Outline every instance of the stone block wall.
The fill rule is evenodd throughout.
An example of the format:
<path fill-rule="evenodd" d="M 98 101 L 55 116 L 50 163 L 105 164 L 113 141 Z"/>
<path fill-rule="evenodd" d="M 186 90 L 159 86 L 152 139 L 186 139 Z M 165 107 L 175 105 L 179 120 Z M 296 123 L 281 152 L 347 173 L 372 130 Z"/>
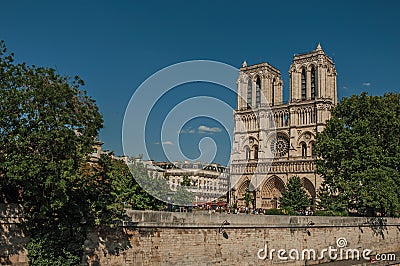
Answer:
<path fill-rule="evenodd" d="M 328 254 L 322 259 L 301 260 L 301 252 L 306 249 L 315 249 L 317 259 L 321 254 L 322 250 L 330 246 L 338 251 L 331 253 L 340 259 L 340 251 L 346 259 L 346 251 L 357 249 L 361 255 L 363 250 L 371 249 L 371 255 L 379 253 L 392 253 L 400 251 L 400 219 L 388 218 L 319 217 L 311 216 L 267 216 L 263 215 L 179 213 L 140 211 L 129 211 L 128 215 L 133 219 L 126 223 L 124 229 L 129 236 L 130 247 L 119 251 L 118 255 L 104 254 L 104 247 L 95 250 L 96 258 L 88 263 L 94 265 L 273 265 L 277 264 L 292 265 L 311 265 L 330 261 Z M 288 252 L 281 257 L 288 257 L 290 250 L 295 249 L 299 251 L 299 260 L 283 260 L 278 258 L 277 252 L 281 248 Z M 276 249 L 271 258 L 260 259 L 265 253 L 258 251 L 266 247 L 269 253 L 272 249 Z M 341 252 L 338 247 L 338 238 L 344 245 Z M 362 264 L 367 261 L 357 260 L 353 264 Z M 225 220 L 230 224 L 221 226 Z M 297 253 L 291 253 L 295 258 Z"/>
<path fill-rule="evenodd" d="M 294 216 L 249 215 L 243 214 L 174 213 L 170 212 L 136 211 L 131 210 L 127 212 L 129 218 L 118 231 L 100 232 L 94 231 L 90 233 L 85 243 L 85 254 L 82 259 L 84 265 L 187 265 L 309 265 L 331 261 L 325 251 L 324 258 L 320 259 L 302 260 L 301 251 L 312 249 L 316 251 L 316 257 L 320 256 L 323 249 L 330 248 L 337 248 L 336 254 L 340 257 L 340 250 L 337 246 L 339 239 L 346 242 L 342 249 L 344 251 L 357 249 L 361 252 L 366 249 L 371 249 L 371 254 L 400 252 L 400 218 L 382 218 Z M 0 265 L 27 265 L 28 261 L 24 247 L 27 241 L 18 228 L 18 221 L 14 220 L 2 221 L 2 236 L 0 240 Z M 277 253 L 278 249 L 284 249 L 283 257 L 296 256 L 291 250 L 298 250 L 300 260 L 280 260 Z M 265 253 L 267 247 L 267 256 L 272 249 L 275 250 L 271 258 L 260 259 Z M 348 265 L 369 263 L 362 260 L 357 260 Z"/>

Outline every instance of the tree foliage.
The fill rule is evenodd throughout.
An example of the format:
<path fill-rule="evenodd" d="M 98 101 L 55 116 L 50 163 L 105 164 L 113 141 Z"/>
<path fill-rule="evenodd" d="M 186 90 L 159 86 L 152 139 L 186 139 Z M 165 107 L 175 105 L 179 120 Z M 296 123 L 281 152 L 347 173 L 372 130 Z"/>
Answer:
<path fill-rule="evenodd" d="M 71 264 L 71 255 L 78 259 L 82 248 L 80 244 L 85 235 L 80 222 L 85 219 L 85 204 L 81 205 L 85 198 L 82 199 L 82 187 L 78 185 L 79 181 L 78 169 L 88 158 L 94 139 L 102 125 L 102 118 L 94 101 L 79 88 L 85 84 L 79 77 L 71 78 L 63 77 L 50 68 L 28 66 L 24 63 L 14 63 L 13 54 L 8 54 L 3 41 L 0 45 L 0 171 L 2 177 L 0 182 L 1 190 L 7 201 L 16 201 L 23 205 L 27 231 L 32 240 L 27 249 L 34 248 L 29 252 L 30 264 L 39 266 L 36 253 L 65 265 Z M 8 193 L 11 187 L 17 193 Z"/>
<path fill-rule="evenodd" d="M 250 204 L 254 205 L 254 191 L 250 191 L 250 189 L 248 188 L 246 188 L 245 192 L 242 198 L 240 199 L 244 201 L 245 205 L 245 207 L 249 208 Z"/>
<path fill-rule="evenodd" d="M 243 197 L 238 199 L 244 201 L 245 207 L 248 209 L 251 203 L 254 207 L 254 199 L 255 199 L 254 195 L 254 191 L 253 186 L 250 182 L 251 181 L 246 181 L 245 185 L 246 189 L 244 193 L 243 192 Z M 237 205 L 237 203 L 234 204 Z"/>
<path fill-rule="evenodd" d="M 138 209 L 159 210 L 163 208 L 164 204 L 162 201 L 156 198 L 146 190 L 144 188 L 139 182 L 143 181 L 148 185 L 151 191 L 155 190 L 155 188 L 159 188 L 161 194 L 165 194 L 167 187 L 166 181 L 164 179 L 158 178 L 153 179 L 149 176 L 146 168 L 144 164 L 140 163 L 126 165 L 123 161 L 118 161 L 114 166 L 113 178 L 112 178 L 115 188 L 115 192 L 118 198 L 118 202 L 123 203 L 128 207 L 134 209 Z"/>
<path fill-rule="evenodd" d="M 156 176 L 152 177 L 148 175 L 146 167 L 143 163 L 138 163 L 136 162 L 129 164 L 129 167 L 138 186 L 139 186 L 140 190 L 146 193 L 144 197 L 150 200 L 151 204 L 146 206 L 145 208 L 149 209 L 161 209 L 163 205 L 163 202 L 167 202 L 173 205 L 178 206 L 191 206 L 194 199 L 194 193 L 189 190 L 192 188 L 193 183 L 191 179 L 187 176 L 183 176 L 183 179 L 177 187 L 176 191 L 172 191 L 167 183 L 169 176 L 159 177 L 161 176 Z"/>
<path fill-rule="evenodd" d="M 189 191 L 192 187 L 193 183 L 189 176 L 185 175 L 186 176 L 183 176 L 182 182 L 181 182 L 179 187 L 178 185 L 177 191 L 173 192 L 172 199 L 172 201 L 174 205 L 183 206 L 191 206 L 195 198 L 193 192 Z"/>
<path fill-rule="evenodd" d="M 391 93 L 380 96 L 368 96 L 365 92 L 358 96 L 354 95 L 349 98 L 343 98 L 340 102 L 332 111 L 332 116 L 323 132 L 317 135 L 316 150 L 319 157 L 317 161 L 317 171 L 324 179 L 323 189 L 320 195 L 322 208 L 337 211 L 347 210 L 356 212 L 360 215 L 374 215 L 378 213 L 389 216 L 398 215 L 400 208 L 399 191 L 400 178 L 399 174 L 400 160 L 400 95 Z"/>
<path fill-rule="evenodd" d="M 97 134 L 102 125 L 102 118 L 95 103 L 81 88 L 85 83 L 78 77 L 70 78 L 61 76 L 54 69 L 41 67 L 28 66 L 24 63 L 15 63 L 13 55 L 7 52 L 4 42 L 0 42 L 0 176 L 0 187 L 3 203 L 20 203 L 24 210 L 24 222 L 25 234 L 31 238 L 27 246 L 30 265 L 80 265 L 87 228 L 102 225 L 111 225 L 114 218 L 122 216 L 122 208 L 118 205 L 117 186 L 113 180 L 113 164 L 109 158 L 102 157 L 98 164 L 87 163 Z"/>
<path fill-rule="evenodd" d="M 8 53 L 4 42 L 0 42 L 0 191 L 3 203 L 20 203 L 24 211 L 24 228 L 30 240 L 27 246 L 30 265 L 81 265 L 85 237 L 88 229 L 105 227 L 112 228 L 117 218 L 123 218 L 125 205 L 138 209 L 160 208 L 161 203 L 142 189 L 135 180 L 124 162 L 112 159 L 109 155 L 102 154 L 97 163 L 89 161 L 95 139 L 102 125 L 103 120 L 94 101 L 81 88 L 85 83 L 78 77 L 70 78 L 61 76 L 54 69 L 41 67 L 28 66 L 24 63 L 14 63 L 13 54 Z M 144 168 L 136 167 L 133 172 L 138 177 L 148 176 Z"/>
<path fill-rule="evenodd" d="M 328 186 L 326 182 L 323 182 L 323 183 L 319 189 L 318 194 L 319 201 L 318 204 L 318 209 L 324 210 L 326 211 L 337 212 L 339 213 L 347 210 L 347 205 L 344 203 L 346 202 L 345 198 L 345 194 L 338 194 L 334 193 L 334 195 L 331 191 L 331 187 Z"/>
<path fill-rule="evenodd" d="M 288 213 L 290 214 L 294 214 L 298 211 L 302 211 L 307 209 L 311 203 L 311 199 L 307 195 L 302 186 L 300 178 L 296 176 L 290 178 L 287 187 L 287 189 L 282 192 L 282 196 L 280 199 L 280 207 Z"/>
<path fill-rule="evenodd" d="M 181 183 L 180 184 L 181 186 L 188 187 L 192 186 L 192 182 L 193 183 L 191 179 L 190 179 L 188 175 L 184 175 Z"/>
<path fill-rule="evenodd" d="M 132 163 L 129 163 L 129 168 L 132 174 L 133 178 L 132 182 L 136 185 L 133 188 L 135 192 L 130 195 L 132 195 L 130 203 L 133 209 L 150 209 L 157 210 L 162 209 L 163 203 L 171 192 L 165 178 L 158 176 L 149 176 L 148 172 L 145 165 L 140 162 L 136 162 Z"/>

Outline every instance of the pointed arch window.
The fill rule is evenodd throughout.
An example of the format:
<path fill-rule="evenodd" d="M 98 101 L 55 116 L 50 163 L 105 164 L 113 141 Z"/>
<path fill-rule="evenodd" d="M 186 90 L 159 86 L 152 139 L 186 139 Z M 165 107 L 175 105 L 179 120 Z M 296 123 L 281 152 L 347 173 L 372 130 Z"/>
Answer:
<path fill-rule="evenodd" d="M 317 96 L 317 72 L 315 67 L 313 66 L 312 65 L 311 72 L 311 98 L 314 100 Z"/>
<path fill-rule="evenodd" d="M 284 118 L 284 126 L 288 126 L 289 124 L 289 113 L 286 112 L 284 115 L 283 120 Z"/>
<path fill-rule="evenodd" d="M 271 98 L 272 102 L 271 104 L 273 107 L 275 100 L 275 81 L 276 83 L 275 77 L 272 82 L 272 100 Z"/>
<path fill-rule="evenodd" d="M 257 107 L 260 106 L 261 102 L 261 81 L 259 77 L 257 77 L 256 84 L 256 105 Z"/>
<path fill-rule="evenodd" d="M 245 148 L 246 158 L 247 162 L 250 158 L 250 149 L 247 145 Z"/>
<path fill-rule="evenodd" d="M 248 80 L 247 95 L 247 105 L 249 108 L 252 104 L 252 80 L 250 79 Z"/>
<path fill-rule="evenodd" d="M 302 150 L 301 148 L 302 152 L 302 158 L 306 158 L 307 156 L 307 147 L 306 143 L 302 143 Z"/>
<path fill-rule="evenodd" d="M 254 159 L 257 160 L 258 160 L 258 153 L 259 151 L 258 146 L 255 146 L 254 149 Z"/>
<path fill-rule="evenodd" d="M 306 72 L 304 68 L 302 69 L 301 78 L 301 98 L 302 100 L 306 100 Z"/>

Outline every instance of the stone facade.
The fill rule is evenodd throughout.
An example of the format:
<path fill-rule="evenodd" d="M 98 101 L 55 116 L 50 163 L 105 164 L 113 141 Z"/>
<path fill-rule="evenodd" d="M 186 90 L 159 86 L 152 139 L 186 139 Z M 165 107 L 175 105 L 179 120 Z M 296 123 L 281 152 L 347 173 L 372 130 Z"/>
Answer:
<path fill-rule="evenodd" d="M 163 175 L 168 178 L 168 185 L 172 191 L 176 191 L 183 180 L 184 175 L 188 177 L 192 183 L 192 185 L 189 191 L 193 193 L 195 200 L 194 205 L 201 205 L 215 200 L 222 197 L 225 202 L 226 198 L 226 193 L 228 190 L 228 172 L 226 167 L 213 163 L 190 162 L 188 161 L 181 162 L 176 160 L 174 163 L 166 162 L 155 162 L 154 165 L 163 170 Z"/>
<path fill-rule="evenodd" d="M 288 103 L 282 102 L 283 84 L 279 70 L 267 63 L 263 63 L 249 66 L 245 61 L 239 71 L 237 109 L 234 113 L 235 122 L 233 147 L 231 157 L 231 164 L 232 204 L 236 203 L 239 207 L 245 205 L 243 197 L 247 189 L 253 192 L 256 197 L 252 207 L 268 209 L 279 207 L 279 199 L 289 179 L 293 176 L 299 176 L 308 195 L 315 200 L 317 190 L 323 180 L 315 173 L 314 154 L 313 150 L 317 132 L 322 132 L 330 115 L 330 111 L 337 103 L 336 69 L 331 58 L 326 55 L 319 44 L 315 51 L 303 54 L 295 55 L 289 71 L 290 77 L 290 97 Z"/>

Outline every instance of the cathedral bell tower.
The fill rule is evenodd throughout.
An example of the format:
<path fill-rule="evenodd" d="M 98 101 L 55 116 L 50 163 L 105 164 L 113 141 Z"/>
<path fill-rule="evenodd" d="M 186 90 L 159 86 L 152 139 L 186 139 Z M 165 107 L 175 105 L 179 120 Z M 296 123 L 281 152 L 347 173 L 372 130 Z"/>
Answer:
<path fill-rule="evenodd" d="M 332 59 L 325 54 L 320 44 L 319 43 L 315 51 L 307 53 L 294 55 L 293 62 L 289 70 L 290 78 L 290 102 L 305 101 L 320 99 L 331 100 L 333 106 L 337 104 L 336 70 Z"/>
<path fill-rule="evenodd" d="M 240 69 L 238 81 L 237 80 L 238 88 L 238 95 L 237 110 L 252 109 L 254 110 L 263 106 L 273 106 L 282 104 L 283 84 L 279 70 L 266 62 L 250 66 L 244 61 Z"/>

